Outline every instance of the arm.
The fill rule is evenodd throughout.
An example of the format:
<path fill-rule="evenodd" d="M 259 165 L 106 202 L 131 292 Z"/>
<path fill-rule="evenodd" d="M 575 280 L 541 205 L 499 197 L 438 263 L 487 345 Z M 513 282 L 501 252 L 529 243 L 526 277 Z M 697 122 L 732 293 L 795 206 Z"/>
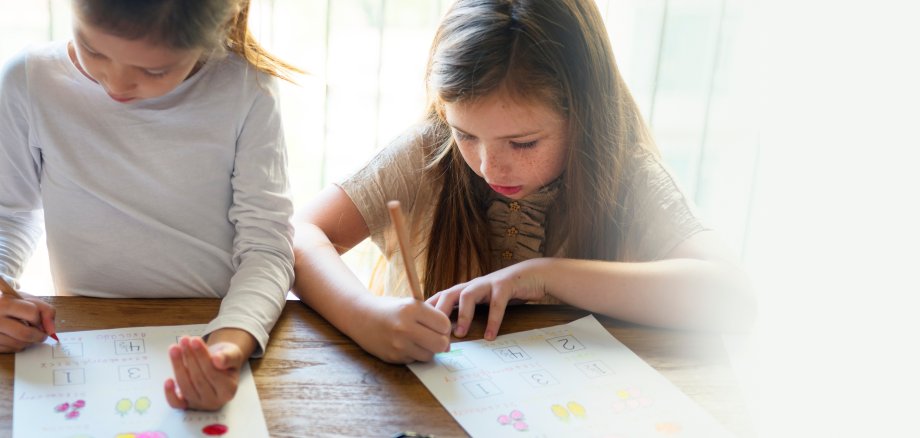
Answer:
<path fill-rule="evenodd" d="M 633 322 L 664 327 L 723 330 L 740 330 L 748 327 L 755 313 L 756 303 L 744 273 L 732 260 L 730 253 L 711 232 L 704 231 L 693 235 L 680 244 L 663 259 L 649 262 L 633 263 L 553 258 L 532 259 L 454 287 L 428 299 L 447 315 L 455 305 L 459 305 L 456 335 L 465 335 L 477 303 L 490 302 L 486 339 L 492 339 L 497 334 L 505 308 L 510 300 L 539 300 L 548 294 L 568 304 L 594 312 Z"/>
<path fill-rule="evenodd" d="M 16 281 L 43 232 L 41 210 L 42 206 L 40 188 L 41 152 L 29 144 L 28 98 L 26 87 L 24 54 L 20 54 L 6 65 L 0 72 L 0 276 L 14 288 L 19 287 Z M 46 335 L 42 328 L 51 333 L 55 332 L 54 323 L 54 308 L 37 298 L 25 294 L 22 300 L 6 296 L 0 297 L 0 352 L 20 351 L 31 344 L 44 341 Z"/>
<path fill-rule="evenodd" d="M 450 322 L 447 317 L 426 304 L 409 298 L 374 297 L 342 260 L 340 255 L 369 236 L 369 229 L 358 209 L 345 192 L 337 186 L 330 186 L 302 210 L 295 220 L 295 274 L 294 294 L 370 353 L 388 362 L 399 363 L 431 359 L 434 353 L 446 351 L 449 346 Z"/>
<path fill-rule="evenodd" d="M 234 271 L 227 293 L 222 301 L 218 315 L 205 329 L 207 342 L 200 338 L 184 338 L 170 348 L 169 353 L 176 378 L 167 380 L 164 387 L 168 402 L 172 407 L 216 410 L 231 400 L 237 388 L 240 369 L 251 356 L 261 356 L 265 350 L 270 332 L 280 315 L 286 300 L 286 294 L 293 282 L 293 228 L 290 222 L 293 209 L 289 194 L 286 151 L 279 111 L 276 86 L 267 92 L 257 84 L 248 84 L 257 93 L 246 115 L 237 140 L 233 172 L 230 178 L 233 199 L 226 218 L 235 226 L 232 261 Z"/>

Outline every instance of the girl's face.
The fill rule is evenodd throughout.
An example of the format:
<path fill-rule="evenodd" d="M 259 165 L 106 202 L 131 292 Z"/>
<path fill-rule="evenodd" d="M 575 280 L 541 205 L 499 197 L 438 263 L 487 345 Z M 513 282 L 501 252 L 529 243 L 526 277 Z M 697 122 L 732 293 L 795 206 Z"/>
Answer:
<path fill-rule="evenodd" d="M 476 174 L 483 178 L 494 191 L 509 198 L 520 199 L 535 192 L 558 177 L 564 169 L 568 145 L 566 140 L 567 126 L 562 114 L 543 104 L 525 103 L 510 98 L 503 92 L 494 94 L 470 103 L 446 104 L 444 108 L 446 120 L 451 127 L 453 136 L 465 161 Z"/>
<path fill-rule="evenodd" d="M 74 39 L 68 48 L 71 60 L 78 69 L 90 79 L 99 84 L 112 99 L 123 103 L 162 96 L 174 89 L 195 71 L 197 64 L 203 53 L 202 49 L 179 50 L 162 47 L 145 40 L 129 40 L 114 36 L 87 24 L 78 18 L 74 21 Z"/>

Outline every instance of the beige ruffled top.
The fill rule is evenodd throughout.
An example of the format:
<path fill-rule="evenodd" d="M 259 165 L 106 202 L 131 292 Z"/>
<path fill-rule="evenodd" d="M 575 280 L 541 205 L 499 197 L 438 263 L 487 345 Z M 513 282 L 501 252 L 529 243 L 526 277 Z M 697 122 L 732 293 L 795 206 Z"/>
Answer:
<path fill-rule="evenodd" d="M 352 200 L 366 221 L 373 241 L 384 257 L 372 276 L 370 288 L 376 294 L 392 296 L 409 296 L 402 259 L 386 206 L 388 200 L 399 200 L 406 215 L 411 234 L 416 240 L 412 249 L 417 272 L 424 274 L 425 249 L 416 236 L 428 236 L 442 185 L 425 172 L 424 137 L 414 131 L 409 131 L 377 154 L 370 162 L 339 184 Z M 705 228 L 694 213 L 690 202 L 679 189 L 674 179 L 661 162 L 650 153 L 637 154 L 632 173 L 626 182 L 630 188 L 621 203 L 626 212 L 625 221 L 619 228 L 625 233 L 620 243 L 633 261 L 659 260 L 686 238 Z M 561 187 L 561 180 L 556 180 L 539 191 L 520 200 L 512 200 L 489 190 L 487 213 L 493 266 L 503 268 L 525 260 L 546 256 L 566 257 L 565 243 L 547 242 L 546 225 L 550 215 L 566 214 L 553 209 Z M 542 302 L 558 302 L 551 297 Z"/>
<path fill-rule="evenodd" d="M 560 179 L 521 200 L 512 200 L 492 191 L 488 203 L 487 217 L 492 255 L 492 266 L 504 268 L 529 259 L 543 257 L 545 250 L 547 212 L 559 192 Z"/>

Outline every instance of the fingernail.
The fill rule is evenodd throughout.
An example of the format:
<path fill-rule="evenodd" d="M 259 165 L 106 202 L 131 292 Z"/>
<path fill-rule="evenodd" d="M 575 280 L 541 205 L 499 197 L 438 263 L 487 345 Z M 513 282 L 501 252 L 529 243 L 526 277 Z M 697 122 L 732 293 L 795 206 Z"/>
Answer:
<path fill-rule="evenodd" d="M 491 340 L 494 336 L 492 331 L 490 330 L 486 330 L 484 337 L 487 339 Z"/>
<path fill-rule="evenodd" d="M 458 325 L 455 330 L 455 334 L 457 337 L 461 337 L 465 335 L 467 330 L 466 326 Z"/>

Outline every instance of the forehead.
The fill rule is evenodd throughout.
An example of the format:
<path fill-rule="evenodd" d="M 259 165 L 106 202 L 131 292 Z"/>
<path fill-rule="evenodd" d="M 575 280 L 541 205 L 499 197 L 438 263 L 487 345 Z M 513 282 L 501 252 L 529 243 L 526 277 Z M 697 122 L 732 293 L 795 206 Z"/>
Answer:
<path fill-rule="evenodd" d="M 561 125 L 565 121 L 562 113 L 549 105 L 537 99 L 526 99 L 518 97 L 513 97 L 507 93 L 494 93 L 474 100 L 444 104 L 444 113 L 448 123 L 460 129 L 469 129 L 500 130 L 517 128 L 546 129 Z"/>
<path fill-rule="evenodd" d="M 128 39 L 110 34 L 79 19 L 75 18 L 74 23 L 74 34 L 76 39 L 90 49 L 118 62 L 123 64 L 143 67 L 156 68 L 178 64 L 193 59 L 197 60 L 201 53 L 201 49 L 176 49 L 157 44 L 148 39 Z"/>

